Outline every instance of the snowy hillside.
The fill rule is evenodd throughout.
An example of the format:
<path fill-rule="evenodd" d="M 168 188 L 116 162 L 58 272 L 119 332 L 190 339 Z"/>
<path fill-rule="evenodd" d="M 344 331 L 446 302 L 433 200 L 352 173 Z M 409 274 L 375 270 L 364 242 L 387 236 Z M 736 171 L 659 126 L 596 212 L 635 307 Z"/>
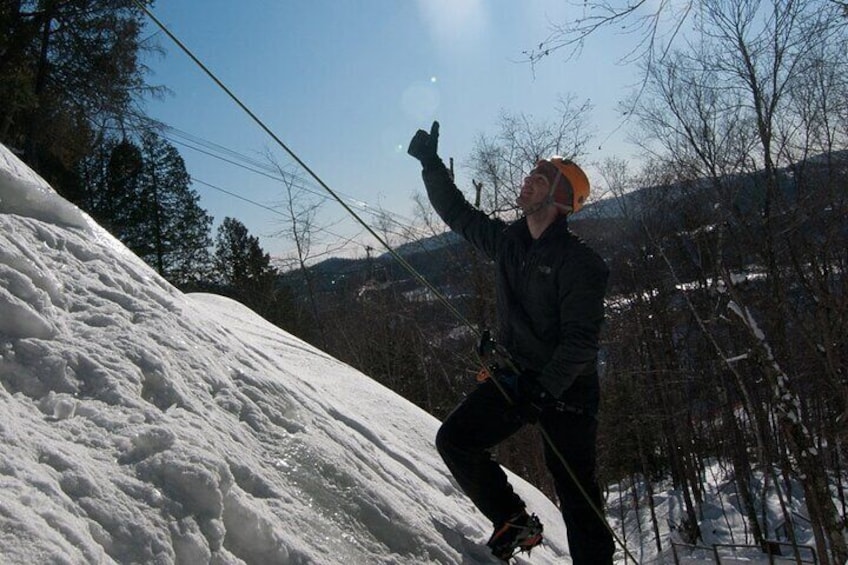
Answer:
<path fill-rule="evenodd" d="M 269 324 L 239 304 L 213 295 L 182 295 L 0 146 L 0 529 L 0 563 L 362 563 L 491 563 L 485 543 L 491 528 L 450 480 L 432 442 L 439 422 L 364 375 Z M 532 487 L 516 479 L 520 493 L 544 522 L 549 541 L 532 555 L 532 563 L 568 563 L 563 527 L 557 509 Z"/>

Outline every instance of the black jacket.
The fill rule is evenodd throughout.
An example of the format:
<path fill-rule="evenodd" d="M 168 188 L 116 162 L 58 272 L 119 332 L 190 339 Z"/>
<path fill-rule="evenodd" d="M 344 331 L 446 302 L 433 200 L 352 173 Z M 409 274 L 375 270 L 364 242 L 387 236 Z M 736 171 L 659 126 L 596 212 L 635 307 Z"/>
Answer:
<path fill-rule="evenodd" d="M 456 231 L 495 262 L 497 271 L 498 342 L 507 348 L 523 374 L 533 377 L 553 395 L 568 405 L 595 413 L 597 409 L 599 387 L 596 366 L 599 336 L 604 316 L 604 298 L 609 270 L 601 257 L 568 230 L 566 216 L 559 217 L 537 240 L 533 240 L 524 218 L 510 224 L 491 218 L 468 203 L 452 181 L 442 161 L 426 163 L 422 174 L 429 198 L 436 211 L 452 230 Z"/>

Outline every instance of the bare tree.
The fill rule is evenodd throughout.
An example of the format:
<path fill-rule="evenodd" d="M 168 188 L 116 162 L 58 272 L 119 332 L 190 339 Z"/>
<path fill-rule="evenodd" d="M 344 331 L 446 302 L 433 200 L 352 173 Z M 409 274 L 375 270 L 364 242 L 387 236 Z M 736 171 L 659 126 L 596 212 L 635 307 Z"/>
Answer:
<path fill-rule="evenodd" d="M 713 0 L 698 3 L 697 38 L 682 49 L 644 60 L 646 84 L 635 106 L 643 148 L 670 171 L 678 185 L 687 183 L 694 188 L 712 188 L 721 206 L 714 208 L 713 226 L 728 225 L 735 243 L 747 242 L 748 248 L 726 256 L 728 249 L 714 245 L 712 281 L 721 278 L 730 286 L 737 280 L 718 268 L 748 269 L 754 256 L 766 275 L 767 294 L 757 297 L 758 310 L 777 315 L 764 318 L 767 347 L 757 340 L 750 343 L 754 364 L 770 384 L 771 398 L 751 397 L 745 404 L 754 416 L 766 405 L 776 412 L 780 432 L 790 452 L 783 465 L 803 482 L 820 555 L 841 564 L 848 556 L 843 534 L 844 524 L 830 498 L 823 459 L 810 466 L 810 453 L 817 452 L 810 412 L 789 409 L 784 402 L 810 406 L 799 395 L 804 380 L 780 369 L 778 359 L 764 353 L 772 351 L 785 362 L 793 356 L 790 319 L 800 327 L 809 327 L 810 315 L 798 308 L 795 287 L 814 278 L 824 283 L 807 290 L 814 297 L 833 295 L 832 270 L 841 255 L 794 245 L 794 235 L 803 222 L 817 234 L 830 234 L 830 241 L 845 241 L 829 228 L 834 220 L 807 205 L 813 194 L 831 186 L 821 178 L 817 187 L 803 178 L 802 173 L 824 170 L 807 159 L 824 150 L 825 170 L 838 177 L 845 167 L 833 165 L 834 149 L 844 147 L 840 108 L 833 101 L 843 99 L 846 64 L 837 47 L 845 45 L 846 21 L 837 14 L 833 2 L 732 2 Z M 844 365 L 840 358 L 838 371 L 822 366 L 834 390 L 845 390 Z M 835 415 L 845 414 L 845 392 L 830 406 L 817 402 L 813 407 Z M 824 319 L 843 321 L 846 315 L 843 307 L 831 301 Z M 815 327 L 826 336 L 836 328 L 831 324 Z M 743 213 L 738 213 L 742 200 L 756 196 Z M 786 256 L 794 257 L 794 273 L 787 268 Z M 791 181 L 797 195 L 793 198 L 786 188 Z M 788 178 L 782 171 L 788 167 L 797 174 Z M 821 336 L 809 338 L 821 348 Z M 740 390 L 746 390 L 744 379 L 738 379 Z M 753 320 L 741 316 L 748 329 Z M 824 264 L 830 265 L 822 270 L 810 267 Z"/>
<path fill-rule="evenodd" d="M 321 345 L 326 349 L 327 341 L 322 317 L 318 305 L 317 293 L 312 275 L 306 264 L 310 261 L 317 227 L 314 220 L 322 204 L 312 191 L 307 191 L 303 180 L 291 170 L 283 167 L 268 153 L 267 160 L 276 169 L 283 186 L 283 195 L 278 207 L 281 211 L 284 228 L 274 235 L 283 236 L 292 241 L 295 247 L 295 254 L 293 258 L 296 267 L 301 274 L 309 305 Z"/>
<path fill-rule="evenodd" d="M 579 55 L 587 39 L 608 28 L 615 29 L 634 37 L 634 46 L 626 53 L 622 54 L 622 60 L 627 62 L 640 61 L 653 62 L 668 51 L 698 3 L 694 0 L 679 2 L 668 0 L 651 1 L 645 0 L 624 3 L 604 1 L 572 2 L 579 16 L 561 24 L 554 24 L 552 33 L 534 48 L 524 51 L 530 62 L 535 64 L 554 53 L 563 52 L 567 58 Z"/>

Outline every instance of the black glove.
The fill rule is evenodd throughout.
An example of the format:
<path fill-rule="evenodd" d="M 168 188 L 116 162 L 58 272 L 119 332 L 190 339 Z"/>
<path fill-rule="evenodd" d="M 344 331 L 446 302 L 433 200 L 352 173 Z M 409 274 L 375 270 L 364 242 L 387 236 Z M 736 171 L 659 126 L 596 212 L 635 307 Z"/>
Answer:
<path fill-rule="evenodd" d="M 517 379 L 514 399 L 514 405 L 513 409 L 516 417 L 521 421 L 525 423 L 532 424 L 536 422 L 543 411 L 547 408 L 556 404 L 557 400 L 534 378 L 523 375 L 519 375 Z"/>
<path fill-rule="evenodd" d="M 477 344 L 476 351 L 479 357 L 485 362 L 497 351 L 497 344 L 491 337 L 491 332 L 488 330 L 483 330 Z"/>
<path fill-rule="evenodd" d="M 419 129 L 413 137 L 407 150 L 408 154 L 417 159 L 424 165 L 430 164 L 438 160 L 437 150 L 438 148 L 439 126 L 438 121 L 434 121 L 429 132 Z"/>

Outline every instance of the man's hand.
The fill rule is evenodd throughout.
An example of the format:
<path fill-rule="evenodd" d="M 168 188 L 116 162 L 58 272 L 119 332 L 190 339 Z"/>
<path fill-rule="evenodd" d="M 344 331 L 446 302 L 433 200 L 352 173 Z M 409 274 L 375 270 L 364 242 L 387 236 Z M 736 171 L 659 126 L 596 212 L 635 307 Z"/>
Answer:
<path fill-rule="evenodd" d="M 408 154 L 417 159 L 424 165 L 434 162 L 438 159 L 437 152 L 438 148 L 439 126 L 438 121 L 434 121 L 429 132 L 419 129 L 413 137 L 407 150 Z"/>
<path fill-rule="evenodd" d="M 488 329 L 482 331 L 476 349 L 477 354 L 483 362 L 487 362 L 490 358 L 497 350 L 497 344 L 491 337 L 491 333 Z"/>
<path fill-rule="evenodd" d="M 517 379 L 513 410 L 521 421 L 528 424 L 534 424 L 545 409 L 555 404 L 557 401 L 546 389 L 533 378 L 523 375 L 519 375 Z"/>

